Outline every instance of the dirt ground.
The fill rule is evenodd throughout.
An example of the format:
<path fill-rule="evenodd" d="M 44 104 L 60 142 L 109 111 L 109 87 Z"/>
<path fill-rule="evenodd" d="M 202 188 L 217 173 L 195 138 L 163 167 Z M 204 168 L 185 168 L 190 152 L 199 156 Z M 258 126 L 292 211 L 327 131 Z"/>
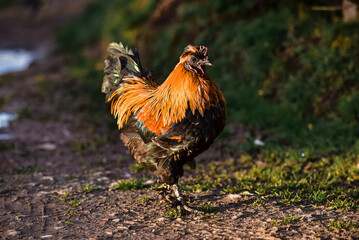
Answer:
<path fill-rule="evenodd" d="M 8 130 L 16 137 L 9 141 L 0 141 L 0 235 L 5 239 L 196 239 L 359 239 L 359 230 L 334 230 L 329 228 L 329 221 L 342 219 L 358 221 L 358 212 L 354 210 L 343 212 L 308 205 L 286 206 L 271 200 L 263 206 L 258 207 L 253 204 L 257 197 L 254 193 L 226 194 L 213 187 L 207 192 L 185 193 L 193 207 L 207 203 L 214 206 L 214 213 L 190 214 L 180 217 L 168 217 L 169 206 L 160 202 L 156 193 L 149 186 L 144 189 L 133 191 L 116 191 L 112 188 L 120 179 L 150 177 L 149 173 L 132 171 L 128 168 L 134 163 L 120 140 L 118 132 L 104 124 L 97 126 L 91 123 L 91 119 L 78 116 L 71 106 L 76 97 L 68 93 L 67 88 L 72 81 L 65 79 L 67 57 L 53 56 L 44 60 L 40 60 L 25 71 L 8 75 L 0 79 L 0 95 L 4 103 L 0 112 L 20 113 L 20 118 L 12 123 Z M 55 18 L 61 14 L 55 10 L 37 14 L 33 23 L 26 26 L 24 22 L 31 18 L 29 10 L 21 7 L 22 16 L 14 20 L 13 14 L 18 6 L 0 13 L 0 32 L 8 31 L 7 39 L 0 39 L 0 48 L 36 48 L 40 44 L 52 44 L 53 30 L 51 21 L 55 21 L 57 27 L 79 13 L 89 1 L 78 1 L 79 5 L 71 10 L 67 17 Z M 221 143 L 217 142 L 215 146 L 199 157 L 198 161 L 203 167 L 209 162 L 219 165 L 230 156 L 226 156 L 221 153 Z M 288 225 L 274 226 L 271 222 L 289 215 L 298 216 L 302 220 Z M 205 170 L 205 166 L 202 170 L 188 170 L 182 179 L 188 179 Z M 22 40 L 30 32 L 34 37 L 24 45 Z M 14 24 L 13 28 L 6 29 L 10 21 Z M 139 201 L 143 197 L 148 197 L 148 201 Z M 67 1 L 62 2 L 64 9 Z M 22 28 L 24 35 L 19 34 Z M 43 76 L 47 76 L 44 84 Z M 53 1 L 55 5 L 60 3 Z"/>

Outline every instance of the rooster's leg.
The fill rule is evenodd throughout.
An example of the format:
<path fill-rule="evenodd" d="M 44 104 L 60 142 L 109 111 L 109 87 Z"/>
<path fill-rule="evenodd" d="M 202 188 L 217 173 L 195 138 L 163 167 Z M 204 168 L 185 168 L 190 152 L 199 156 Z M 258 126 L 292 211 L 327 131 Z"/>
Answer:
<path fill-rule="evenodd" d="M 172 189 L 177 199 L 177 201 L 181 204 L 177 207 L 180 212 L 183 210 L 183 209 L 189 212 L 198 213 L 200 213 L 200 211 L 193 209 L 187 206 L 184 202 L 182 194 L 178 186 L 178 184 L 173 184 L 172 187 Z"/>
<path fill-rule="evenodd" d="M 171 186 L 165 183 L 162 183 L 160 186 L 155 189 L 158 192 L 162 199 L 166 200 L 168 202 L 173 202 L 172 198 L 171 200 L 171 195 L 172 191 Z"/>

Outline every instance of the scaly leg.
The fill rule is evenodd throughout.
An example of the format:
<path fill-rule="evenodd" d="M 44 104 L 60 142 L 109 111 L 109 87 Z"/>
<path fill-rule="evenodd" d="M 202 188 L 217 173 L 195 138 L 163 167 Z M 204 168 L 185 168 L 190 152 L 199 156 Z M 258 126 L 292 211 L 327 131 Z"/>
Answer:
<path fill-rule="evenodd" d="M 162 183 L 160 186 L 155 189 L 154 190 L 158 192 L 162 199 L 167 201 L 168 202 L 172 203 L 174 199 L 171 195 L 172 195 L 172 191 L 171 186 L 165 183 Z M 170 198 L 172 197 L 172 199 Z"/>
<path fill-rule="evenodd" d="M 184 202 L 182 194 L 177 183 L 171 186 L 174 193 L 177 199 L 177 200 L 180 204 L 181 205 L 177 206 L 177 208 L 181 213 L 183 210 L 183 209 L 189 212 L 196 213 L 201 213 L 200 211 L 193 209 L 187 206 Z"/>

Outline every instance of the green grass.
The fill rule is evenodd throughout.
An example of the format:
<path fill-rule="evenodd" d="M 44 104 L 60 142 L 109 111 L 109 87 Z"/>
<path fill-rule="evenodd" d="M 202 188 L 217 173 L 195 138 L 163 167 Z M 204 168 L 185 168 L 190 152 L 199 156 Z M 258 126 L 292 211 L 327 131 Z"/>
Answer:
<path fill-rule="evenodd" d="M 299 219 L 301 218 L 291 215 L 287 216 L 286 215 L 283 219 L 277 220 L 272 220 L 271 225 L 274 226 L 281 226 L 290 224 L 295 223 L 301 220 Z"/>
<path fill-rule="evenodd" d="M 119 181 L 115 187 L 116 190 L 125 191 L 130 191 L 142 189 L 144 188 L 144 180 L 142 179 L 137 180 L 137 179 L 130 178 L 129 180 L 123 180 Z"/>
<path fill-rule="evenodd" d="M 329 221 L 329 227 L 332 229 L 339 229 L 337 230 L 346 229 L 344 230 L 358 229 L 359 227 L 359 222 L 356 222 L 341 220 L 337 221 Z"/>
<path fill-rule="evenodd" d="M 331 200 L 327 200 L 327 206 L 331 208 L 332 209 L 346 210 L 349 209 L 359 208 L 359 203 L 358 199 L 348 198 L 341 199 L 344 198 L 339 196 L 334 199 Z"/>
<path fill-rule="evenodd" d="M 207 204 L 205 204 L 198 209 L 199 210 L 206 213 L 211 213 L 215 211 L 215 209 L 212 205 L 205 203 Z"/>
<path fill-rule="evenodd" d="M 144 171 L 148 169 L 144 166 L 137 163 L 136 163 L 134 164 L 133 164 L 129 167 L 130 171 L 138 173 L 136 172 L 139 172 Z"/>
<path fill-rule="evenodd" d="M 15 149 L 15 144 L 12 142 L 0 142 L 0 152 L 2 151 L 6 151 L 10 150 Z"/>
<path fill-rule="evenodd" d="M 99 187 L 97 186 L 85 185 L 81 190 L 81 191 L 86 193 L 90 193 L 99 189 Z"/>
<path fill-rule="evenodd" d="M 147 202 L 150 200 L 149 196 L 146 195 L 146 196 L 139 198 L 138 201 Z"/>
<path fill-rule="evenodd" d="M 34 114 L 33 115 L 33 110 L 32 108 L 28 106 L 23 106 L 25 107 L 20 108 L 18 112 L 18 117 L 20 120 L 25 119 L 31 118 Z"/>
<path fill-rule="evenodd" d="M 65 178 L 67 180 L 77 179 L 81 177 L 80 176 L 76 174 L 69 174 L 71 175 L 66 175 Z"/>
<path fill-rule="evenodd" d="M 211 188 L 219 189 L 222 193 L 227 194 L 242 193 L 246 191 L 257 197 L 253 202 L 253 206 L 263 207 L 269 200 L 274 200 L 283 205 L 289 205 L 310 204 L 314 207 L 319 205 L 325 206 L 329 209 L 335 209 L 343 211 L 359 208 L 359 195 L 358 180 L 359 169 L 357 166 L 359 155 L 355 154 L 333 155 L 329 157 L 323 157 L 313 154 L 308 151 L 305 155 L 301 152 L 293 151 L 280 152 L 278 149 L 274 151 L 267 151 L 264 155 L 260 155 L 261 165 L 253 164 L 254 159 L 247 156 L 243 156 L 236 161 L 229 161 L 218 163 L 218 165 L 209 164 L 208 168 L 204 173 L 199 175 L 195 178 L 180 181 L 181 188 L 186 192 L 201 192 L 209 190 Z M 227 171 L 230 174 L 222 174 Z"/>
<path fill-rule="evenodd" d="M 166 216 L 168 216 L 170 218 L 175 218 L 187 215 L 189 213 L 185 211 L 180 211 L 177 209 L 169 209 L 167 213 L 166 212 Z"/>
<path fill-rule="evenodd" d="M 21 167 L 17 168 L 11 171 L 12 172 L 16 174 L 30 174 L 40 172 L 42 172 L 42 168 L 40 166 L 34 165 L 35 166 Z"/>
<path fill-rule="evenodd" d="M 209 179 L 202 175 L 199 175 L 198 177 L 194 179 L 190 179 L 183 181 L 180 182 L 180 186 L 184 191 L 185 192 L 203 192 L 207 191 L 211 188 L 215 188 L 219 186 L 220 186 L 220 181 L 217 181 L 213 179 Z"/>
<path fill-rule="evenodd" d="M 76 215 L 75 210 L 75 209 L 79 207 L 83 202 L 77 200 L 73 193 L 65 192 L 63 197 L 61 197 L 58 195 L 54 195 L 55 200 L 63 202 L 68 208 L 67 213 L 66 211 L 66 216 L 70 216 L 69 217 Z"/>
<path fill-rule="evenodd" d="M 324 190 L 316 190 L 318 191 L 314 191 L 309 195 L 308 200 L 311 203 L 316 204 L 325 203 L 330 195 Z"/>

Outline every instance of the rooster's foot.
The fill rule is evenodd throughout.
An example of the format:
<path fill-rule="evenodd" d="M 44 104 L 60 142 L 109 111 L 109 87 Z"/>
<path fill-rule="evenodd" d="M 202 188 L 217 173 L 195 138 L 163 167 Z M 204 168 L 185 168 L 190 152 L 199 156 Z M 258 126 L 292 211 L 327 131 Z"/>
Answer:
<path fill-rule="evenodd" d="M 177 207 L 178 211 L 181 212 L 186 212 L 197 213 L 202 213 L 201 211 L 191 208 L 184 203 L 183 197 L 181 192 L 177 184 L 173 184 L 172 187 L 172 189 L 174 193 L 179 204 Z"/>
<path fill-rule="evenodd" d="M 172 191 L 171 186 L 165 183 L 162 183 L 159 187 L 155 188 L 155 191 L 157 191 L 161 198 L 161 199 L 171 203 L 174 201 L 172 194 Z"/>

